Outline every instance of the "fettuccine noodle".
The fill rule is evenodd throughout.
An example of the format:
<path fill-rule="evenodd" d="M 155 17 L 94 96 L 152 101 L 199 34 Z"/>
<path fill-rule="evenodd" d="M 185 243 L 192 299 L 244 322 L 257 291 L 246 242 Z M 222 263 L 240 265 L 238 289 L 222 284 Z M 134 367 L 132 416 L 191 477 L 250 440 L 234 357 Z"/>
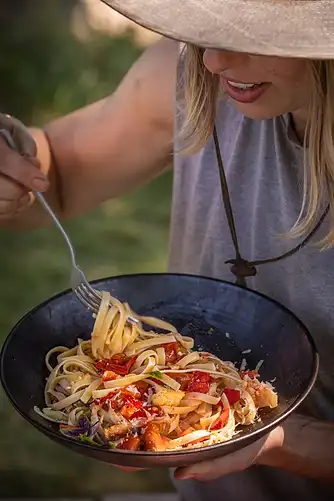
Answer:
<path fill-rule="evenodd" d="M 69 437 L 95 445 L 128 450 L 150 450 L 156 452 L 211 445 L 231 439 L 243 425 L 249 425 L 259 418 L 258 410 L 265 407 L 274 408 L 279 404 L 277 394 L 269 383 L 261 382 L 256 371 L 239 371 L 232 362 L 225 362 L 210 353 L 195 351 L 193 338 L 183 336 L 171 325 L 159 319 L 137 316 L 126 303 L 122 303 L 107 292 L 103 292 L 100 308 L 96 317 L 91 339 L 87 341 L 79 339 L 76 347 L 70 349 L 63 346 L 55 347 L 47 353 L 45 363 L 50 372 L 45 388 L 45 409 L 34 409 L 46 419 L 59 424 L 60 432 Z M 136 318 L 138 323 L 130 323 L 129 316 Z M 54 367 L 51 362 L 55 356 L 57 361 Z M 145 331 L 144 324 L 153 329 Z"/>

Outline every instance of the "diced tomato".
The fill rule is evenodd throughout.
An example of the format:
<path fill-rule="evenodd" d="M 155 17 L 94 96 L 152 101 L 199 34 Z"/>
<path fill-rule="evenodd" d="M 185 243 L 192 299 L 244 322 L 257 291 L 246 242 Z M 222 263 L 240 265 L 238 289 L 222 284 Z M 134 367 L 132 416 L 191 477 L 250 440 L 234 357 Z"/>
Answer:
<path fill-rule="evenodd" d="M 93 403 L 96 405 L 102 405 L 105 403 L 109 403 L 110 399 L 116 394 L 117 390 L 113 390 L 105 396 L 97 399 L 95 399 Z"/>
<path fill-rule="evenodd" d="M 191 381 L 190 381 L 186 391 L 190 392 L 207 393 L 208 393 L 210 386 L 211 379 L 210 374 L 204 372 L 196 371 L 192 374 L 192 378 Z"/>
<path fill-rule="evenodd" d="M 124 396 L 129 396 L 136 399 L 141 399 L 141 395 L 139 391 L 131 391 L 126 388 L 122 388 L 120 391 L 123 397 Z M 137 390 L 136 388 L 135 390 Z"/>
<path fill-rule="evenodd" d="M 119 378 L 119 374 L 118 376 L 115 372 L 108 370 L 107 370 L 103 372 L 102 379 L 103 382 L 114 380 L 118 378 Z"/>
<path fill-rule="evenodd" d="M 143 405 L 141 401 L 129 395 L 124 395 L 123 397 L 122 395 L 123 408 L 122 406 L 121 412 L 122 416 L 126 418 L 126 419 L 130 419 L 132 415 L 140 409 L 141 409 Z"/>
<path fill-rule="evenodd" d="M 135 396 L 129 395 L 128 393 L 124 395 L 122 395 L 122 400 L 125 405 L 131 405 L 137 408 L 138 409 L 142 407 L 143 405 L 143 403 L 139 400 L 135 398 L 133 397 Z"/>
<path fill-rule="evenodd" d="M 165 353 L 165 359 L 167 364 L 170 363 L 175 363 L 177 360 L 178 356 L 179 346 L 178 342 L 170 342 L 172 343 L 167 343 L 163 345 Z"/>
<path fill-rule="evenodd" d="M 138 382 L 133 385 L 137 388 L 137 389 L 140 394 L 142 399 L 147 395 L 149 387 L 150 386 L 147 382 L 143 381 L 138 381 Z"/>
<path fill-rule="evenodd" d="M 132 436 L 125 438 L 119 445 L 118 443 L 117 449 L 128 450 L 130 450 L 135 451 L 140 449 L 140 439 L 139 437 Z"/>
<path fill-rule="evenodd" d="M 147 417 L 147 415 L 144 409 L 143 408 L 138 410 L 132 414 L 130 419 L 146 419 Z"/>
<path fill-rule="evenodd" d="M 213 424 L 211 427 L 211 430 L 217 430 L 223 428 L 227 422 L 229 417 L 229 409 L 227 408 L 225 409 L 224 409 L 219 417 Z"/>
<path fill-rule="evenodd" d="M 225 394 L 230 405 L 232 405 L 240 400 L 241 394 L 239 390 L 229 388 L 225 388 L 223 392 Z"/>
<path fill-rule="evenodd" d="M 169 374 L 169 376 L 177 381 L 180 385 L 180 390 L 183 391 L 187 391 L 188 386 L 192 378 L 192 374 L 190 373 L 186 373 L 182 374 Z"/>
<path fill-rule="evenodd" d="M 145 432 L 144 436 L 145 444 L 145 449 L 150 450 L 156 452 L 166 450 L 166 442 L 165 438 L 160 433 L 159 426 L 151 421 L 147 426 Z"/>
<path fill-rule="evenodd" d="M 112 371 L 119 375 L 123 376 L 128 374 L 137 357 L 128 358 L 123 354 L 117 354 L 107 360 L 101 360 L 97 362 L 95 366 L 97 370 L 102 372 L 105 371 Z"/>
<path fill-rule="evenodd" d="M 253 370 L 248 370 L 250 371 L 246 371 L 240 372 L 240 377 L 243 378 L 246 376 L 247 376 L 252 379 L 259 377 L 259 373 L 257 371 Z"/>

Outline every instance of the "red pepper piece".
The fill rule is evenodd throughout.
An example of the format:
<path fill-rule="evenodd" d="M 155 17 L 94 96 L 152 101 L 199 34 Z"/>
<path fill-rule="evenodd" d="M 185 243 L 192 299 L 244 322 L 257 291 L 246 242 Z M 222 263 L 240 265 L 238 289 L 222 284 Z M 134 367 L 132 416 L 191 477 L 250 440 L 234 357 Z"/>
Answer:
<path fill-rule="evenodd" d="M 229 388 L 225 388 L 223 392 L 225 394 L 230 405 L 232 405 L 240 400 L 241 394 L 239 390 Z"/>
<path fill-rule="evenodd" d="M 125 366 L 128 372 L 127 372 L 128 374 L 132 366 L 135 362 L 137 358 L 137 356 L 133 356 L 132 358 L 128 359 L 126 363 L 125 362 Z"/>
<path fill-rule="evenodd" d="M 227 422 L 229 417 L 229 409 L 227 408 L 225 409 L 224 409 L 219 417 L 213 424 L 210 429 L 213 430 L 217 430 L 223 428 Z"/>
<path fill-rule="evenodd" d="M 116 391 L 114 390 L 113 390 L 105 396 L 94 400 L 94 404 L 97 405 L 104 405 L 102 404 L 106 403 L 115 395 Z"/>

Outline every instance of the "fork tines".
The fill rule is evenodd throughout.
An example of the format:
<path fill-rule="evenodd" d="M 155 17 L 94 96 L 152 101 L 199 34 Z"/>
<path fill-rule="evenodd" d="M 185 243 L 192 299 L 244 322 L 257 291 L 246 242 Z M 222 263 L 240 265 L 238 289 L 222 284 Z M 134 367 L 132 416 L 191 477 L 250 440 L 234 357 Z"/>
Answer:
<path fill-rule="evenodd" d="M 74 291 L 79 300 L 88 308 L 95 313 L 97 313 L 99 309 L 101 301 L 101 297 L 100 293 L 92 288 L 87 286 L 85 283 L 81 283 Z"/>
<path fill-rule="evenodd" d="M 97 314 L 100 307 L 102 297 L 100 292 L 98 290 L 94 289 L 88 284 L 81 282 L 74 290 L 74 291 L 78 299 L 89 309 L 94 313 Z M 128 322 L 134 325 L 138 324 L 138 320 L 130 315 L 127 319 Z"/>

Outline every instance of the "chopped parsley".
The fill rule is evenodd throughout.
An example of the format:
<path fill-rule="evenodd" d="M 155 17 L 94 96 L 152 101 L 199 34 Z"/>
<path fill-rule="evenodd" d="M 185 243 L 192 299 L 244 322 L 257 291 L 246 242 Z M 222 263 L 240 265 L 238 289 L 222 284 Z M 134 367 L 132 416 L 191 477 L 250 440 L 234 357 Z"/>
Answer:
<path fill-rule="evenodd" d="M 97 446 L 98 444 L 91 438 L 86 435 L 82 434 L 79 435 L 79 440 L 83 443 L 87 443 L 91 445 Z"/>
<path fill-rule="evenodd" d="M 162 372 L 160 371 L 154 371 L 150 373 L 151 377 L 158 379 L 160 379 L 161 380 L 163 376 Z"/>

